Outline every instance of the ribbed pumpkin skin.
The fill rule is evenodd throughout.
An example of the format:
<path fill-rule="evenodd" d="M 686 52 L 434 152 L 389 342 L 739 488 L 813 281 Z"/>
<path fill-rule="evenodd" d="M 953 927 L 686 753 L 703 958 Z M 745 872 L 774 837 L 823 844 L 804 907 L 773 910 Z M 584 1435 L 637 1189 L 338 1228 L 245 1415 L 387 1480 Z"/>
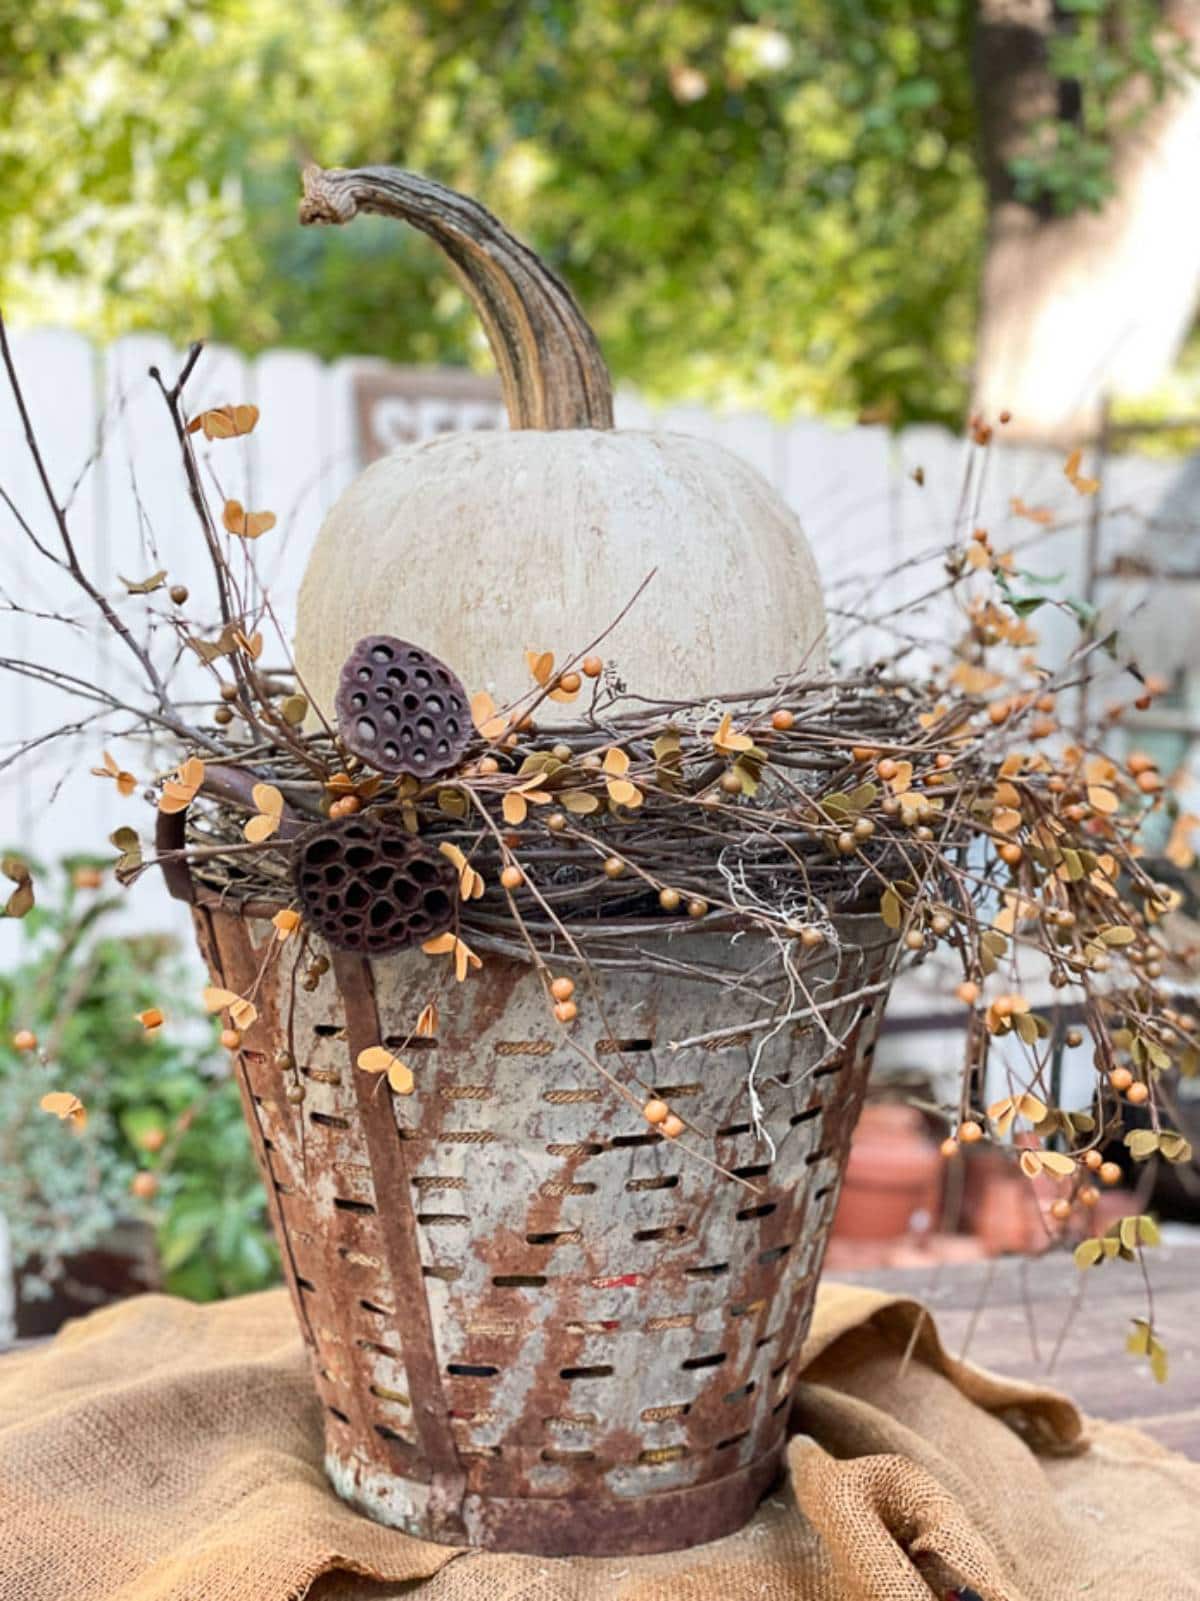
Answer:
<path fill-rule="evenodd" d="M 552 650 L 560 663 L 609 627 L 653 568 L 658 574 L 632 610 L 598 648 L 635 694 L 651 698 L 685 698 L 765 687 L 779 676 L 825 667 L 825 615 L 818 573 L 798 521 L 772 488 L 745 462 L 715 443 L 673 434 L 590 429 L 452 434 L 404 448 L 368 467 L 331 508 L 315 543 L 300 592 L 296 644 L 297 665 L 311 696 L 329 714 L 341 665 L 361 635 L 378 631 L 417 641 L 452 666 L 472 694 L 487 688 L 502 705 L 531 688 L 523 649 Z"/>

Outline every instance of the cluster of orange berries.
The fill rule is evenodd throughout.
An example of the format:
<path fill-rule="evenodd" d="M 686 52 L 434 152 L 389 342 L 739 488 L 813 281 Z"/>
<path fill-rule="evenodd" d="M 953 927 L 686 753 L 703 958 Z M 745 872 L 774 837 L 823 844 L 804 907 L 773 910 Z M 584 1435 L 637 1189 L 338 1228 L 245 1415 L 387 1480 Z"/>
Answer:
<path fill-rule="evenodd" d="M 1117 1094 L 1123 1095 L 1127 1102 L 1134 1105 L 1143 1105 L 1150 1099 L 1150 1091 L 1148 1085 L 1144 1082 L 1135 1078 L 1132 1072 L 1126 1067 L 1121 1066 L 1114 1069 L 1108 1074 L 1110 1086 Z"/>
<path fill-rule="evenodd" d="M 554 1016 L 559 1023 L 568 1024 L 574 1021 L 578 1014 L 578 1007 L 573 998 L 575 991 L 575 982 L 564 974 L 552 979 L 550 986 L 550 992 L 554 1002 Z"/>
<path fill-rule="evenodd" d="M 668 1103 L 658 1098 L 650 1098 L 643 1107 L 643 1117 L 665 1137 L 671 1139 L 679 1138 L 685 1131 L 686 1126 L 683 1120 L 669 1108 Z"/>

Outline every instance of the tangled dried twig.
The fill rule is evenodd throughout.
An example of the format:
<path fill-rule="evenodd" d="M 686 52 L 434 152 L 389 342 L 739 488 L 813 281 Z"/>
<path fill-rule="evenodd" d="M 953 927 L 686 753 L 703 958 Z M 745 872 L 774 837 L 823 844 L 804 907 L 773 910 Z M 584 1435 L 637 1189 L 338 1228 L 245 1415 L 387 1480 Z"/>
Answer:
<path fill-rule="evenodd" d="M 1191 1151 L 1169 1123 L 1168 1068 L 1196 1069 L 1195 1019 L 1172 1006 L 1161 982 L 1172 955 L 1163 930 L 1178 894 L 1145 867 L 1139 841 L 1145 814 L 1163 806 L 1164 783 L 1147 757 L 1119 765 L 1062 729 L 1060 707 L 1104 644 L 1090 633 L 1058 673 L 1035 664 L 1029 602 L 1013 594 L 1013 562 L 981 532 L 945 552 L 945 576 L 913 605 L 935 598 L 956 606 L 963 632 L 918 681 L 899 670 L 914 648 L 904 611 L 886 621 L 898 647 L 868 670 L 795 673 L 749 691 L 671 703 L 640 700 L 597 655 L 603 635 L 557 666 L 549 652 L 529 649 L 530 692 L 509 708 L 475 697 L 472 734 L 433 719 L 413 742 L 434 776 L 424 777 L 397 750 L 375 769 L 365 760 L 378 736 L 346 738 L 290 667 L 265 668 L 263 629 L 279 633 L 249 538 L 274 519 L 228 500 L 219 525 L 210 509 L 193 447 L 194 430 L 229 439 L 254 426 L 254 408 L 232 406 L 188 420 L 183 397 L 199 351 L 171 386 L 155 373 L 178 438 L 189 494 L 214 571 L 220 632 L 206 638 L 179 614 L 155 611 L 156 581 L 136 587 L 154 628 L 175 634 L 175 656 L 213 684 L 215 707 L 206 718 L 173 689 L 152 653 L 83 569 L 43 464 L 0 323 L 0 349 L 63 550 L 49 548 L 6 496 L 35 552 L 68 574 L 143 669 L 148 705 L 85 682 L 50 663 L 4 660 L 8 670 L 55 684 L 98 707 L 74 729 L 120 714 L 123 738 L 172 739 L 179 772 L 159 785 L 160 849 L 150 857 L 131 828 L 113 835 L 126 883 L 155 865 L 247 915 L 275 915 L 281 939 L 297 932 L 294 854 L 305 831 L 344 819 L 405 835 L 456 875 L 459 897 L 424 948 L 449 955 L 460 981 L 488 955 L 527 959 L 541 970 L 554 1019 L 568 1032 L 578 1010 L 571 969 L 602 1016 L 605 973 L 650 968 L 734 990 L 755 1012 L 736 1026 L 748 1041 L 751 1106 L 763 1047 L 783 1028 L 806 1022 L 839 1048 L 822 973 L 846 913 L 878 918 L 880 935 L 917 957 L 943 952 L 960 967 L 967 1061 L 950 1147 L 1029 1123 L 1020 1160 L 1027 1174 L 1062 1181 L 1052 1216 L 1065 1226 L 1094 1203 L 1103 1147 L 1120 1134 L 1125 1106 L 1147 1106 L 1151 1125 L 1127 1137 L 1134 1155 L 1186 1161 Z M 1034 957 L 1045 986 L 1085 1018 L 1099 1077 L 1092 1108 L 1058 1108 L 1051 1092 L 1051 1056 L 1062 1031 L 1026 994 L 1017 961 Z M 977 1101 L 990 1042 L 1004 1036 L 1023 1044 L 1028 1068 L 986 1113 Z M 1079 1247 L 1087 1261 L 1141 1253 L 1153 1226 L 1137 1218 L 1109 1241 Z M 733 965 L 713 958 L 713 940 L 751 942 L 750 958 Z M 127 792 L 137 781 L 108 757 L 99 772 Z M 671 1042 L 677 1053 L 712 1044 L 713 1031 Z M 621 1095 L 635 1092 L 599 1061 L 593 1064 Z M 881 979 L 848 998 L 869 1000 L 887 987 Z M 351 683 L 340 715 L 355 715 Z"/>

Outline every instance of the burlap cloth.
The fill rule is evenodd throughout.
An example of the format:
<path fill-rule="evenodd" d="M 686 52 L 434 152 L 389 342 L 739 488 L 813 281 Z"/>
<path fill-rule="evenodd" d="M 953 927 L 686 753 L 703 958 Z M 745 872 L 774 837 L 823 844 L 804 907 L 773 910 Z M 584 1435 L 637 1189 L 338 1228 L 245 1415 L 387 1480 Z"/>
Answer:
<path fill-rule="evenodd" d="M 925 1601 L 967 1584 L 988 1601 L 1179 1601 L 1200 1597 L 1200 1468 L 1126 1428 L 1084 1422 L 1070 1402 L 1049 1391 L 999 1379 L 947 1356 L 930 1321 L 913 1302 L 828 1285 L 819 1298 L 806 1371 L 795 1402 L 789 1476 L 742 1533 L 680 1554 L 632 1559 L 550 1559 L 456 1552 L 378 1527 L 337 1501 L 322 1476 L 320 1420 L 290 1306 L 282 1290 L 205 1308 L 153 1295 L 70 1324 L 51 1345 L 0 1359 L 0 1598 L 4 1601 L 389 1601 L 648 1601 Z"/>

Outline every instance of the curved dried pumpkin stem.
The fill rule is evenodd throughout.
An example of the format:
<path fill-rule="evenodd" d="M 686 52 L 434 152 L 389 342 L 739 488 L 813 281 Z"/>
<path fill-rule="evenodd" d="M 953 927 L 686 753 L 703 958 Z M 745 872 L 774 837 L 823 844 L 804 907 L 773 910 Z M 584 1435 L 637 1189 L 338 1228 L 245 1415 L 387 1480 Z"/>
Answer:
<path fill-rule="evenodd" d="M 611 428 L 613 420 L 611 379 L 593 334 L 568 287 L 481 204 L 434 181 L 400 169 L 385 167 L 339 170 L 305 169 L 300 222 L 345 224 L 361 210 L 396 217 L 430 236 L 449 258 L 479 314 L 499 369 L 511 427 L 540 429 Z"/>

